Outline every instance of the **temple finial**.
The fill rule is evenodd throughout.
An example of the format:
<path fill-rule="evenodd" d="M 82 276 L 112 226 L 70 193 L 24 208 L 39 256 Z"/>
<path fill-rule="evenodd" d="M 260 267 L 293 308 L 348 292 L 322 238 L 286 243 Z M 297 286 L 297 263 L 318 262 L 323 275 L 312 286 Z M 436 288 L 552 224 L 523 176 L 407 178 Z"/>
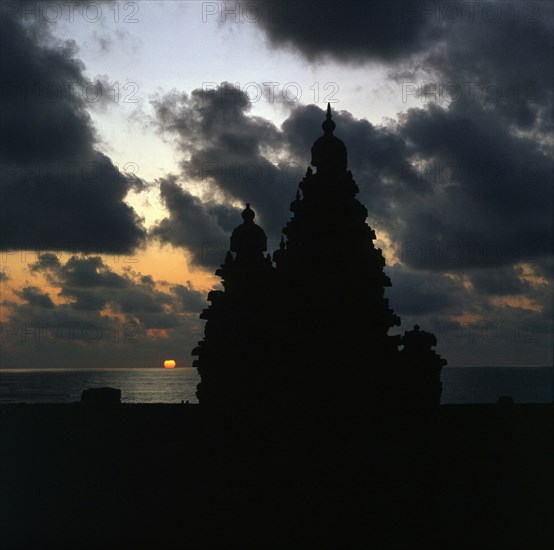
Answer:
<path fill-rule="evenodd" d="M 325 135 L 331 135 L 333 132 L 335 128 L 335 124 L 333 120 L 332 121 L 331 108 L 330 103 L 328 103 L 326 117 L 325 121 L 322 124 L 322 128 L 324 131 Z"/>

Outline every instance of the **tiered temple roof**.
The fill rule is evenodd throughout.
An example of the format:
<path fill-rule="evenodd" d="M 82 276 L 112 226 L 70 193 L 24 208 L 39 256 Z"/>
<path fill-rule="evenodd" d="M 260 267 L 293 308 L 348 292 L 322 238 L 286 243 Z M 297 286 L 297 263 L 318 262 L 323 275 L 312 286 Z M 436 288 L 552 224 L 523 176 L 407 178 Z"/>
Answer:
<path fill-rule="evenodd" d="M 268 246 L 265 233 L 254 221 L 254 213 L 248 204 L 242 215 L 244 221 L 231 234 L 231 249 L 217 274 L 223 278 L 224 291 L 212 291 L 208 297 L 212 304 L 201 316 L 207 321 L 204 340 L 195 351 L 201 380 L 197 394 L 201 404 L 293 406 L 300 404 L 321 405 L 338 402 L 341 406 L 378 405 L 399 398 L 413 404 L 421 397 L 427 403 L 437 403 L 440 398 L 440 368 L 445 363 L 431 348 L 434 336 L 417 328 L 401 337 L 388 334 L 390 328 L 401 324 L 384 295 L 384 289 L 392 284 L 384 271 L 385 262 L 381 249 L 374 247 L 375 232 L 366 222 L 368 211 L 356 198 L 359 189 L 347 165 L 347 151 L 343 142 L 334 135 L 335 124 L 328 104 L 322 135 L 312 146 L 312 164 L 317 170 L 308 169 L 290 206 L 292 217 L 284 229 L 280 247 L 273 255 L 274 267 L 269 256 L 263 256 Z M 423 371 L 415 365 L 424 361 Z M 427 387 L 418 389 L 418 380 Z"/>

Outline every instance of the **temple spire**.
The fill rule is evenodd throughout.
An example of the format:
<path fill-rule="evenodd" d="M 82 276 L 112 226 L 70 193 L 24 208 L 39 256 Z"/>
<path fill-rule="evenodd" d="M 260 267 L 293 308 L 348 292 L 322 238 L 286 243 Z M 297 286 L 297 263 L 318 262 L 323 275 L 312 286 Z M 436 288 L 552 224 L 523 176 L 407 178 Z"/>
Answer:
<path fill-rule="evenodd" d="M 330 102 L 328 103 L 326 115 L 325 119 L 322 124 L 324 135 L 319 137 L 314 143 L 312 150 L 312 159 L 311 164 L 318 169 L 318 174 L 329 175 L 338 175 L 346 172 L 347 164 L 347 154 L 344 142 L 332 134 L 336 126 L 332 118 Z"/>
<path fill-rule="evenodd" d="M 324 132 L 325 135 L 332 135 L 333 132 L 336 126 L 334 121 L 332 120 L 331 109 L 330 103 L 328 103 L 325 121 L 322 124 L 322 128 Z"/>

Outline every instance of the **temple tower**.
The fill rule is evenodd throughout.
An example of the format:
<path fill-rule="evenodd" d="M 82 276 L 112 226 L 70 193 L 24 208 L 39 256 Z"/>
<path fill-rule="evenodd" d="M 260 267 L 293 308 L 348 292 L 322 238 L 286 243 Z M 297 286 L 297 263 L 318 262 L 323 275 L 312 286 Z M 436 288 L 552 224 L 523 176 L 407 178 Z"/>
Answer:
<path fill-rule="evenodd" d="M 197 392 L 200 404 L 211 408 L 224 409 L 262 406 L 270 400 L 268 393 L 273 386 L 270 371 L 266 368 L 269 361 L 267 341 L 272 332 L 270 313 L 273 304 L 274 270 L 269 255 L 263 255 L 267 248 L 267 238 L 262 228 L 254 223 L 255 214 L 248 203 L 242 214 L 243 223 L 234 229 L 230 239 L 231 243 L 224 262 L 215 273 L 222 278 L 223 290 L 212 290 L 207 296 L 212 305 L 203 311 L 200 317 L 206 320 L 205 337 L 191 353 L 199 357 L 194 363 L 201 377 Z"/>
<path fill-rule="evenodd" d="M 333 134 L 335 126 L 328 104 L 326 118 L 322 125 L 324 134 L 313 144 L 311 164 L 317 168 L 315 173 L 309 168 L 290 207 L 293 216 L 283 231 L 286 238 L 274 255 L 281 294 L 285 297 L 283 301 L 282 316 L 289 329 L 284 343 L 287 348 L 287 359 L 283 367 L 287 372 L 285 378 L 292 380 L 289 395 L 292 402 L 306 400 L 314 404 L 337 401 L 337 396 L 350 403 L 377 399 L 391 383 L 386 371 L 396 359 L 400 336 L 388 336 L 388 330 L 401 322 L 390 308 L 383 289 L 392 283 L 383 270 L 385 263 L 381 250 L 374 246 L 375 233 L 366 222 L 368 211 L 356 198 L 359 189 L 347 167 L 347 152 L 344 143 Z"/>

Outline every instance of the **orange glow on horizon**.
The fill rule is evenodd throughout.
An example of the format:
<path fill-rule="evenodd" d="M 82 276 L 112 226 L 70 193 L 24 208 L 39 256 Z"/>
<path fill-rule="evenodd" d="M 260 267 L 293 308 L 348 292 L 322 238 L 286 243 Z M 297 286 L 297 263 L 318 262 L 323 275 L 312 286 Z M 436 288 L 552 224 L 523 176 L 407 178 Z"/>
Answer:
<path fill-rule="evenodd" d="M 164 363 L 164 368 L 168 369 L 172 369 L 175 368 L 176 364 L 177 363 L 173 360 L 165 360 Z"/>

